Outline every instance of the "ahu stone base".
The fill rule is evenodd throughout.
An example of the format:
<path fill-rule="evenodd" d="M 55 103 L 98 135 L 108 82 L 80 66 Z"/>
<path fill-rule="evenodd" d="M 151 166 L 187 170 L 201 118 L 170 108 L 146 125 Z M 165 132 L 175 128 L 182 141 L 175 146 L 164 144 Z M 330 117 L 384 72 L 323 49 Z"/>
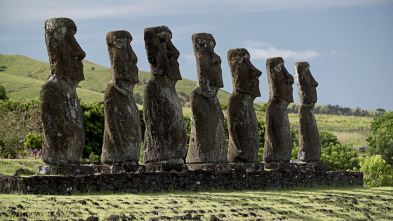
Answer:
<path fill-rule="evenodd" d="M 76 193 L 108 192 L 117 193 L 129 193 L 160 192 L 177 190 L 184 191 L 228 190 L 252 190 L 289 188 L 301 186 L 361 186 L 363 185 L 363 173 L 359 172 L 337 171 L 322 172 L 318 171 L 286 170 L 281 168 L 276 170 L 258 170 L 250 172 L 243 170 L 213 171 L 198 170 L 192 171 L 184 170 L 180 172 L 133 172 L 114 174 L 86 175 L 62 176 L 33 176 L 29 177 L 9 176 L 0 176 L 0 193 L 46 194 L 56 195 Z"/>
<path fill-rule="evenodd" d="M 93 175 L 94 174 L 94 170 L 93 168 L 89 166 L 73 165 L 66 165 L 62 166 L 58 165 L 47 165 L 43 166 L 39 166 L 38 169 L 38 174 L 41 175 L 80 175 L 89 174 Z"/>

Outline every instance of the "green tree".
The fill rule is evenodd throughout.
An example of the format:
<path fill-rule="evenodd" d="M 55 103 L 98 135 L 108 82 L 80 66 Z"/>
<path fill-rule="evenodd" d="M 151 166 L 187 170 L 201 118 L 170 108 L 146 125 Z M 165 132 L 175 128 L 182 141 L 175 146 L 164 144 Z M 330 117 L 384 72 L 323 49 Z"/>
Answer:
<path fill-rule="evenodd" d="M 351 144 L 335 144 L 331 143 L 326 147 L 322 147 L 321 154 L 321 161 L 326 163 L 328 170 L 334 170 L 332 171 L 343 170 L 351 170 L 354 168 L 359 168 L 359 158 L 357 152 Z"/>
<path fill-rule="evenodd" d="M 221 107 L 224 112 L 227 111 L 227 103 L 225 102 L 221 102 L 220 105 Z"/>
<path fill-rule="evenodd" d="M 259 133 L 260 140 L 259 142 L 258 159 L 259 162 L 262 162 L 263 158 L 264 147 L 265 137 L 265 122 L 262 120 L 257 120 Z"/>
<path fill-rule="evenodd" d="M 42 149 L 42 143 L 43 137 L 42 139 L 42 134 L 30 133 L 29 132 L 26 136 L 26 142 L 25 140 L 24 145 L 28 150 L 29 148 L 34 149 Z"/>
<path fill-rule="evenodd" d="M 8 98 L 6 94 L 6 91 L 3 85 L 0 85 L 0 100 L 8 100 Z"/>
<path fill-rule="evenodd" d="M 83 158 L 89 158 L 92 152 L 96 155 L 101 155 L 102 149 L 103 140 L 104 122 L 104 107 L 103 102 L 97 103 L 87 103 L 81 102 L 81 106 L 83 111 L 83 115 L 85 134 L 85 147 L 83 151 Z"/>
<path fill-rule="evenodd" d="M 391 165 L 387 164 L 387 162 L 383 159 L 381 155 L 374 155 L 374 156 L 362 158 L 360 162 L 360 168 L 359 170 L 364 173 L 364 182 L 365 182 L 367 186 L 375 187 L 378 186 L 393 186 L 393 169 Z"/>
<path fill-rule="evenodd" d="M 382 157 L 388 164 L 393 165 L 393 110 L 384 114 L 379 117 L 375 118 L 371 125 L 371 130 L 373 131 L 373 135 L 367 138 L 368 143 L 367 150 L 369 156 L 376 155 L 381 155 Z"/>
<path fill-rule="evenodd" d="M 265 112 L 267 107 L 267 103 L 265 103 L 261 106 L 260 110 L 261 112 Z"/>

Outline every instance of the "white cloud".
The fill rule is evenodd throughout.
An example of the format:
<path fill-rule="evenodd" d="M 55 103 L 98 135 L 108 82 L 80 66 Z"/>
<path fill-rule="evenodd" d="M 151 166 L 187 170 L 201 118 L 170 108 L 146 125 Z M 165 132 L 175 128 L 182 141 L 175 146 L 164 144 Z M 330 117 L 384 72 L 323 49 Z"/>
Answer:
<path fill-rule="evenodd" d="M 196 59 L 194 54 L 182 53 L 180 54 L 180 58 L 183 58 L 189 62 L 191 62 L 195 63 L 196 62 L 195 58 Z"/>
<path fill-rule="evenodd" d="M 17 22 L 36 20 L 43 20 L 53 17 L 71 17 L 74 19 L 87 19 L 123 17 L 130 18 L 152 17 L 155 16 L 168 15 L 189 14 L 218 13 L 222 12 L 229 13 L 242 13 L 268 11 L 299 10 L 339 7 L 353 7 L 366 6 L 383 2 L 389 2 L 389 0 L 341 0 L 333 1 L 311 0 L 266 0 L 262 1 L 256 0 L 245 0 L 241 1 L 235 0 L 201 0 L 195 1 L 173 0 L 158 1 L 150 0 L 109 1 L 97 0 L 59 0 L 55 1 L 39 0 L 32 1 L 30 0 L 15 0 L 11 1 L 1 1 L 0 14 L 0 23 Z"/>
<path fill-rule="evenodd" d="M 296 51 L 288 49 L 279 49 L 265 42 L 250 41 L 246 40 L 248 41 L 244 41 L 245 48 L 249 51 L 250 54 L 252 59 L 266 59 L 272 57 L 282 57 L 285 59 L 293 59 L 300 60 L 314 58 L 320 56 L 320 53 L 316 51 L 307 49 L 299 51 Z"/>

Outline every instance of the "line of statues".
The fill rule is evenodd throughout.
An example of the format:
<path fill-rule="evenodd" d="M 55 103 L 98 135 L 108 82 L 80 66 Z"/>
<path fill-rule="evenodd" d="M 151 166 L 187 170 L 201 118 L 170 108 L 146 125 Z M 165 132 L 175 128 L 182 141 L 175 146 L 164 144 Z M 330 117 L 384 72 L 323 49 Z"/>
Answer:
<path fill-rule="evenodd" d="M 227 56 L 233 83 L 233 91 L 229 98 L 227 111 L 228 117 L 229 145 L 226 143 L 224 117 L 217 95 L 219 89 L 223 87 L 221 59 L 214 51 L 216 43 L 214 37 L 207 33 L 198 33 L 191 36 L 197 64 L 198 82 L 190 96 L 192 125 L 188 150 L 186 150 L 187 137 L 182 108 L 175 89 L 176 82 L 182 79 L 178 62 L 179 52 L 171 42 L 172 32 L 165 26 L 145 28 L 144 33 L 145 48 L 151 69 L 151 78 L 147 83 L 144 93 L 143 111 L 146 128 L 144 139 L 143 163 L 163 165 L 233 163 L 257 163 L 260 136 L 253 102 L 255 98 L 261 96 L 258 79 L 262 74 L 250 61 L 250 54 L 243 48 L 229 50 Z M 84 79 L 82 60 L 86 55 L 74 37 L 77 30 L 75 23 L 69 18 L 53 18 L 45 22 L 45 38 L 50 64 L 50 75 L 41 90 L 41 113 L 43 128 L 43 161 L 49 165 L 67 165 L 80 164 L 85 140 L 83 121 L 83 114 L 76 92 L 77 84 Z M 139 113 L 133 97 L 134 86 L 139 82 L 138 77 L 137 57 L 131 47 L 132 36 L 126 31 L 112 31 L 107 34 L 106 38 L 111 66 L 111 80 L 106 88 L 104 101 L 105 123 L 101 162 L 110 165 L 126 164 L 138 165 L 142 138 Z M 269 87 L 269 100 L 266 110 L 266 132 L 263 157 L 264 163 L 289 163 L 292 150 L 292 144 L 287 109 L 288 104 L 293 102 L 292 89 L 294 78 L 287 72 L 282 57 L 268 58 L 266 64 Z M 298 161 L 305 164 L 320 161 L 321 147 L 318 130 L 313 111 L 317 99 L 316 88 L 318 84 L 313 78 L 307 62 L 296 62 L 295 67 L 296 77 L 300 101 L 299 116 L 300 127 Z"/>

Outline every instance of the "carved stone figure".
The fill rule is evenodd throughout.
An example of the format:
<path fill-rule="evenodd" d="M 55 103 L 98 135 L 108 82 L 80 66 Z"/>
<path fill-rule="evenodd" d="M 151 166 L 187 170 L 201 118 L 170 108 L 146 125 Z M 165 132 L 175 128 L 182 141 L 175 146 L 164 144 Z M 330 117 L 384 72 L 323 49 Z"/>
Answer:
<path fill-rule="evenodd" d="M 42 87 L 40 94 L 41 101 L 40 105 L 43 130 L 43 160 L 46 164 L 53 165 L 67 165 L 80 163 L 85 142 L 85 136 L 83 120 L 83 114 L 76 91 L 77 86 L 80 81 L 84 80 L 83 67 L 82 61 L 85 56 L 85 52 L 81 49 L 74 36 L 77 30 L 75 23 L 71 19 L 65 18 L 53 18 L 45 22 L 45 38 L 50 64 L 50 75 Z"/>
<path fill-rule="evenodd" d="M 192 38 L 193 46 L 196 58 L 198 78 L 198 83 L 190 95 L 190 99 L 192 115 L 191 121 L 192 125 L 189 146 L 186 161 L 188 164 L 205 163 L 223 163 L 227 162 L 227 152 L 224 121 L 224 116 L 217 95 L 219 89 L 223 87 L 221 64 L 221 58 L 213 51 L 216 43 L 212 35 L 207 33 L 193 34 Z"/>
<path fill-rule="evenodd" d="M 266 163 L 274 162 L 275 163 L 286 163 L 290 161 L 292 149 L 292 141 L 290 133 L 290 126 L 287 113 L 287 107 L 293 100 L 293 90 L 292 86 L 294 82 L 293 77 L 288 72 L 284 66 L 284 61 L 281 57 L 267 58 L 266 65 L 269 87 L 269 100 L 266 109 L 266 123 L 265 134 L 264 153 L 263 158 Z"/>
<path fill-rule="evenodd" d="M 137 165 L 139 160 L 141 143 L 142 138 L 141 134 L 140 117 L 136 104 L 133 97 L 133 91 L 135 84 L 139 82 L 138 77 L 137 58 L 130 45 L 132 37 L 128 31 L 113 31 L 106 34 L 106 40 L 111 63 L 112 79 L 109 83 L 105 92 L 104 106 L 105 118 L 104 138 L 102 150 L 101 161 L 104 164 L 132 164 Z"/>
<path fill-rule="evenodd" d="M 228 51 L 228 61 L 232 77 L 233 91 L 228 100 L 228 127 L 229 135 L 228 162 L 235 163 L 241 162 L 246 163 L 256 163 L 258 154 L 260 140 L 257 120 L 253 104 L 253 102 L 256 97 L 260 97 L 259 82 L 258 78 L 261 76 L 262 72 L 255 68 L 250 61 L 250 55 L 246 49 L 242 48 L 238 49 L 232 49 Z"/>
<path fill-rule="evenodd" d="M 318 84 L 313 77 L 310 71 L 310 66 L 308 62 L 295 62 L 295 70 L 298 89 L 299 99 L 300 104 L 299 107 L 299 111 L 298 115 L 300 128 L 299 133 L 299 145 L 298 158 L 299 162 L 312 162 L 319 161 L 321 154 L 321 147 L 320 138 L 316 122 L 313 111 L 315 104 L 317 101 L 317 93 L 316 88 Z"/>
<path fill-rule="evenodd" d="M 179 69 L 179 64 L 177 60 L 179 56 L 179 52 L 171 42 L 172 34 L 168 27 L 164 26 L 145 28 L 144 34 L 145 46 L 152 73 L 151 78 L 145 86 L 143 107 L 144 119 L 146 127 L 144 146 L 144 163 L 149 164 L 183 164 L 186 152 L 186 143 L 187 137 L 184 119 L 181 105 L 175 89 L 175 85 L 177 81 L 182 79 Z"/>

